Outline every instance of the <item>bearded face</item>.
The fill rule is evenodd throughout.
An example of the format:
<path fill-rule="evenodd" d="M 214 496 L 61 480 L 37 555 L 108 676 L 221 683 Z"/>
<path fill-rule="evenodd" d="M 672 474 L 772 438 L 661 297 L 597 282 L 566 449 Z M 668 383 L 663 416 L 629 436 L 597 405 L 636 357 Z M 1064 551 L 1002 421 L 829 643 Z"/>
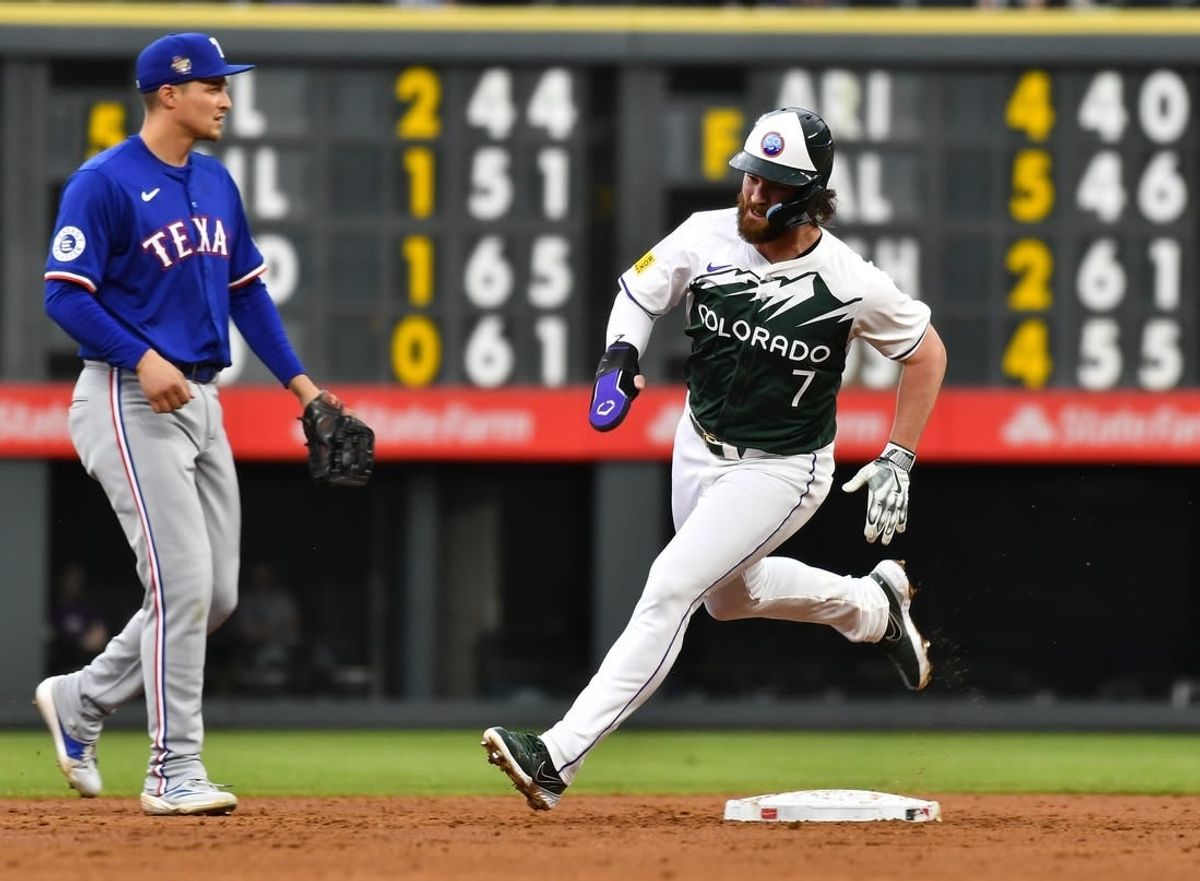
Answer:
<path fill-rule="evenodd" d="M 740 236 L 749 244 L 760 244 L 771 240 L 776 234 L 765 217 L 765 212 L 769 206 L 762 203 L 752 203 L 743 192 L 739 192 L 737 198 L 737 229 Z"/>
<path fill-rule="evenodd" d="M 737 229 L 740 236 L 748 243 L 754 245 L 766 243 L 783 235 L 788 230 L 776 228 L 766 219 L 766 212 L 773 205 L 787 200 L 785 196 L 794 196 L 795 191 L 791 188 L 770 184 L 765 188 L 760 184 L 749 186 L 745 182 L 737 198 Z M 761 197 L 764 193 L 776 197 L 771 201 L 764 201 Z"/>

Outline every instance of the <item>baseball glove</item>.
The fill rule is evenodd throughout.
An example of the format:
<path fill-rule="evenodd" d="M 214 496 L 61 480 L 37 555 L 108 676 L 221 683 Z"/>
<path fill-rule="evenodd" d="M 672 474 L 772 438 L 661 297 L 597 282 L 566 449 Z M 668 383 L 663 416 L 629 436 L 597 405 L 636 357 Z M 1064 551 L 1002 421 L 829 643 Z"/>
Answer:
<path fill-rule="evenodd" d="M 306 406 L 300 418 L 306 439 L 309 473 L 316 483 L 332 486 L 364 486 L 373 472 L 374 456 L 374 431 L 352 414 L 346 412 L 343 402 L 330 392 L 324 390 Z"/>

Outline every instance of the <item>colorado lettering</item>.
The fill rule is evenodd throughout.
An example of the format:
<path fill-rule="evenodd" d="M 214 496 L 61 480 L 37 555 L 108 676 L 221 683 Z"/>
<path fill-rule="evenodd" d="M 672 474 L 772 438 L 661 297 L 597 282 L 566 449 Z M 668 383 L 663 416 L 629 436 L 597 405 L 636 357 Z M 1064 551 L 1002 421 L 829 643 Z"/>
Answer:
<path fill-rule="evenodd" d="M 215 219 L 210 233 L 208 217 L 194 216 L 190 218 L 194 231 L 194 237 L 190 236 L 186 220 L 172 222 L 141 242 L 142 249 L 156 256 L 164 269 L 169 268 L 177 262 L 194 254 L 212 253 L 225 257 L 229 256 L 225 229 L 220 218 Z"/>
<path fill-rule="evenodd" d="M 781 334 L 773 334 L 766 328 L 752 324 L 744 319 L 733 320 L 727 327 L 725 317 L 719 315 L 710 307 L 704 304 L 698 304 L 698 315 L 705 328 L 724 338 L 732 338 L 796 362 L 822 363 L 830 357 L 831 349 L 825 345 L 809 346 L 803 339 L 791 339 Z"/>

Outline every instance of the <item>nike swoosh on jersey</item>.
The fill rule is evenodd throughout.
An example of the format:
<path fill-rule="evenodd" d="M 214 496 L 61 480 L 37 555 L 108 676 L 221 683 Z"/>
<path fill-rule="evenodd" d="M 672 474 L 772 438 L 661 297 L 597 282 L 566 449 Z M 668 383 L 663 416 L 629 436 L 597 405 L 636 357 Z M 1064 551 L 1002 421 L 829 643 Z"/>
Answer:
<path fill-rule="evenodd" d="M 143 202 L 149 202 L 159 193 L 161 188 L 156 188 L 150 191 L 141 191 L 141 198 Z"/>
<path fill-rule="evenodd" d="M 714 272 L 729 268 L 732 266 L 731 264 L 715 265 L 710 262 L 707 267 L 707 272 Z"/>

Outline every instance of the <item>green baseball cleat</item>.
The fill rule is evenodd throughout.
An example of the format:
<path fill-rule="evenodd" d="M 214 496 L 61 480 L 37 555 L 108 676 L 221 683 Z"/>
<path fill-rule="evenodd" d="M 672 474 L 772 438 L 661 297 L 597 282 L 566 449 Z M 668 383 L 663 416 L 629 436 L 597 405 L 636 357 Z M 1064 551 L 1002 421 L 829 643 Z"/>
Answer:
<path fill-rule="evenodd" d="M 530 808 L 534 810 L 551 810 L 558 802 L 567 787 L 556 770 L 546 747 L 541 738 L 530 732 L 512 732 L 500 727 L 491 727 L 484 732 L 481 744 L 488 753 L 488 762 L 502 769 L 513 783 L 515 788 L 525 795 Z"/>
<path fill-rule="evenodd" d="M 926 687 L 932 677 L 932 667 L 928 655 L 929 644 L 917 630 L 910 615 L 911 600 L 914 593 L 901 560 L 883 560 L 868 574 L 882 589 L 889 603 L 889 616 L 887 630 L 877 644 L 898 670 L 906 687 L 917 692 Z"/>

